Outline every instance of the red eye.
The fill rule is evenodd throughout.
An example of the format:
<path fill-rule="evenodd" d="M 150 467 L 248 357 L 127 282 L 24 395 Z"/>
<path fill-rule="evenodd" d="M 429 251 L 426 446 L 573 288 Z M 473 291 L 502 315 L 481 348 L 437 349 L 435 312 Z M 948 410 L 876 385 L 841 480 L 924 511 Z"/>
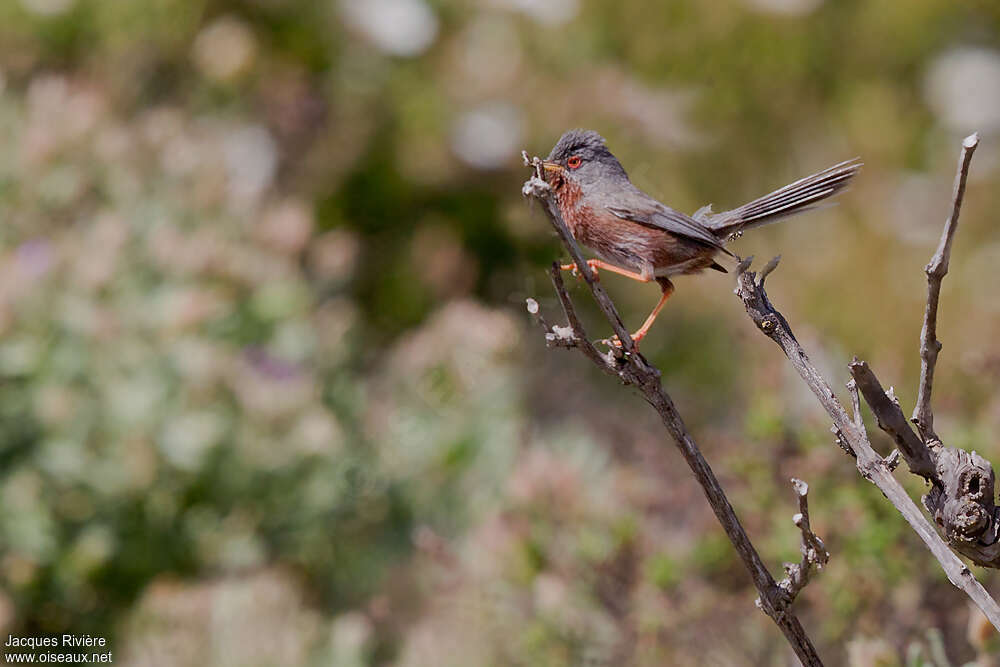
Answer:
<path fill-rule="evenodd" d="M 582 163 L 582 160 L 580 156 L 576 155 L 571 157 L 567 160 L 567 164 L 570 169 L 576 169 L 580 167 Z"/>

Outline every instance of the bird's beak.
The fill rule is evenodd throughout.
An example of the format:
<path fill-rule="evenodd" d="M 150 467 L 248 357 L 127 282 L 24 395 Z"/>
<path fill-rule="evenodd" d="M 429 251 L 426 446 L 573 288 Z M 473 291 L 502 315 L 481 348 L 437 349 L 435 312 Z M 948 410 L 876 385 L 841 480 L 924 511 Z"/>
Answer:
<path fill-rule="evenodd" d="M 546 161 L 542 161 L 542 166 L 545 172 L 551 172 L 560 173 L 564 171 L 564 168 L 556 162 Z"/>

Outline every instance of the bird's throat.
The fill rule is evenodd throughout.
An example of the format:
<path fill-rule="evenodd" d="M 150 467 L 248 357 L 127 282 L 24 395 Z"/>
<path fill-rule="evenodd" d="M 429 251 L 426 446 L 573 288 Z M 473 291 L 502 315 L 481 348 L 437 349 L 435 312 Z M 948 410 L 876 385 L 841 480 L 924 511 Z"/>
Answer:
<path fill-rule="evenodd" d="M 583 197 L 583 191 L 577 184 L 563 177 L 557 182 L 552 184 L 554 189 L 555 197 L 562 216 L 574 237 L 579 238 L 578 230 L 585 221 L 581 218 L 586 217 L 585 210 L 589 213 L 589 208 L 581 205 L 581 201 Z"/>

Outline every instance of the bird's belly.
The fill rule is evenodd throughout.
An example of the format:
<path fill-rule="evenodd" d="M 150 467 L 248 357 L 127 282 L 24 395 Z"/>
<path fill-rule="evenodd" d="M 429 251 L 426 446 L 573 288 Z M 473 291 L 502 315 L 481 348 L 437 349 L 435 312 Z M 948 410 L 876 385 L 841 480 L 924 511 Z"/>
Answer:
<path fill-rule="evenodd" d="M 716 249 L 693 240 L 678 236 L 664 230 L 655 229 L 610 215 L 597 217 L 586 207 L 580 206 L 568 220 L 571 231 L 578 242 L 592 250 L 600 258 L 623 268 L 660 277 L 696 273 L 708 267 L 713 263 Z"/>
<path fill-rule="evenodd" d="M 616 246 L 612 247 L 608 246 L 589 246 L 599 258 L 622 268 L 628 269 L 638 273 L 642 272 L 644 263 L 640 255 L 624 247 Z"/>
<path fill-rule="evenodd" d="M 578 242 L 593 251 L 600 258 L 615 265 L 637 272 L 642 272 L 644 267 L 649 266 L 649 245 L 644 237 L 627 227 L 636 225 L 609 215 L 597 218 L 588 207 L 580 207 L 567 220 L 571 231 Z"/>

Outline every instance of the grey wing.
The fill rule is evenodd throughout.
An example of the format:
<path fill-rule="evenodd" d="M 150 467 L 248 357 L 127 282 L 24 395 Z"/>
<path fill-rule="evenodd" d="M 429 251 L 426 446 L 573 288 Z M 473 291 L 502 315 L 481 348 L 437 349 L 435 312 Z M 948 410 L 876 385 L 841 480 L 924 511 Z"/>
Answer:
<path fill-rule="evenodd" d="M 638 210 L 615 206 L 607 206 L 608 210 L 617 217 L 635 222 L 650 227 L 660 229 L 701 242 L 709 246 L 726 252 L 719 239 L 710 229 L 702 223 L 680 212 L 657 203 L 656 207 L 649 210 Z"/>

